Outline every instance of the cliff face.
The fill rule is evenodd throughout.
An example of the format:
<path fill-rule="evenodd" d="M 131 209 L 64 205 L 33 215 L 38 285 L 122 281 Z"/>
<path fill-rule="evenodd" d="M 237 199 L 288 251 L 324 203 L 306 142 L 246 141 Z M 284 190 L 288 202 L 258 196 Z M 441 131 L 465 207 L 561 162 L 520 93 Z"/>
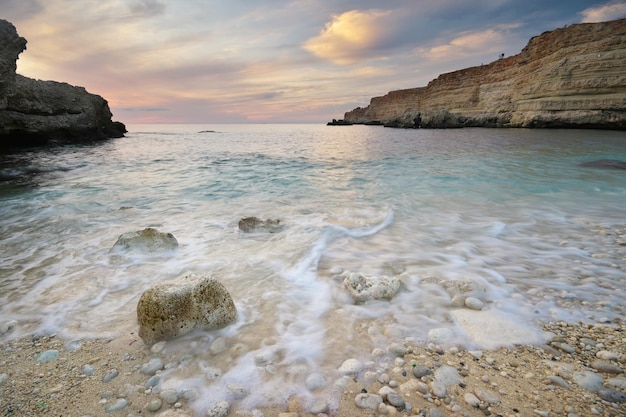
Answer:
<path fill-rule="evenodd" d="M 399 127 L 428 127 L 435 128 L 476 126 L 489 127 L 551 127 L 596 128 L 626 130 L 626 19 L 607 22 L 575 25 L 551 31 L 533 38 L 519 54 L 484 65 L 465 69 L 441 75 L 425 87 L 393 91 L 381 97 L 372 98 L 368 107 L 355 109 L 344 114 L 345 123 L 378 123 Z"/>
<path fill-rule="evenodd" d="M 16 61 L 20 53 L 26 49 L 26 40 L 18 35 L 14 25 L 4 20 L 0 20 L 0 148 L 31 146 L 57 142 L 78 142 L 124 136 L 126 129 L 122 123 L 111 121 L 112 116 L 107 101 L 100 96 L 88 93 L 84 88 L 52 81 L 39 81 L 16 74 Z"/>

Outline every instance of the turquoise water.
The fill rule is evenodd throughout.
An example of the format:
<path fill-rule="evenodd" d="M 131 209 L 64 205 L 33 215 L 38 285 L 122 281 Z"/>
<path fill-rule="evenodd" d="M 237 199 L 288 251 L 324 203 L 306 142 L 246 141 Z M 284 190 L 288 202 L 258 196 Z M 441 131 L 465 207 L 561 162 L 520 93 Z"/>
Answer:
<path fill-rule="evenodd" d="M 228 382 L 266 387 L 245 399 L 252 405 L 272 397 L 272 393 L 303 389 L 297 365 L 304 369 L 336 369 L 346 357 L 367 358 L 372 349 L 403 341 L 426 344 L 433 329 L 450 329 L 453 336 L 444 343 L 484 348 L 516 342 L 496 331 L 477 338 L 458 313 L 464 309 L 453 304 L 454 295 L 473 296 L 484 302 L 486 313 L 523 327 L 530 342 L 541 341 L 540 321 L 559 320 L 608 321 L 622 316 L 626 274 L 626 171 L 584 168 L 581 163 L 605 158 L 626 161 L 626 133 L 587 130 L 397 130 L 371 126 L 333 127 L 310 125 L 131 125 L 127 137 L 102 143 L 2 156 L 0 168 L 0 318 L 19 322 L 16 330 L 5 338 L 37 332 L 55 332 L 67 338 L 114 336 L 137 330 L 135 307 L 140 294 L 151 285 L 190 272 L 211 275 L 223 282 L 237 304 L 239 319 L 235 324 L 217 332 L 198 332 L 171 343 L 171 349 L 192 350 L 224 337 L 231 349 L 208 360 L 198 353 L 199 370 L 209 362 L 224 372 L 218 381 L 203 381 L 218 397 Z M 401 277 L 401 290 L 391 301 L 377 300 L 355 305 L 342 286 L 341 272 Z M 147 227 L 173 233 L 181 244 L 179 250 L 162 254 L 118 254 L 109 252 L 119 235 Z M 237 227 L 238 219 L 249 216 L 280 219 L 285 227 L 279 234 L 241 233 Z M 259 372 L 258 357 L 273 358 L 274 372 Z M 195 373 L 181 370 L 171 376 L 198 385 Z M 484 316 L 470 316 L 478 328 Z"/>

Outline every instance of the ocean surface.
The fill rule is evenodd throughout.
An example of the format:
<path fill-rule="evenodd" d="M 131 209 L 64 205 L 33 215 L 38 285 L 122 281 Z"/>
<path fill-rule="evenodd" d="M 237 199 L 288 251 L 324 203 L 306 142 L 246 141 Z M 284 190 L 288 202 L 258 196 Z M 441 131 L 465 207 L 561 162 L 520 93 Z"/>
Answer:
<path fill-rule="evenodd" d="M 0 321 L 17 320 L 17 327 L 2 339 L 35 333 L 56 333 L 70 341 L 85 338 L 113 337 L 137 331 L 136 306 L 141 293 L 153 284 L 191 273 L 213 276 L 224 284 L 238 307 L 238 322 L 217 331 L 198 331 L 167 344 L 169 349 L 192 358 L 193 365 L 168 370 L 163 383 L 210 391 L 212 399 L 233 398 L 232 383 L 248 390 L 242 406 L 252 407 L 292 393 L 306 394 L 305 378 L 315 371 L 332 380 L 344 359 L 370 360 L 372 351 L 403 343 L 455 345 L 478 349 L 520 342 L 541 343 L 541 321 L 607 322 L 623 317 L 626 286 L 626 171 L 581 167 L 586 162 L 608 158 L 626 161 L 626 132 L 583 130 L 466 129 L 450 130 L 397 130 L 373 126 L 269 125 L 132 125 L 126 138 L 86 145 L 34 150 L 0 157 Z M 400 278 L 402 287 L 393 299 L 355 303 L 342 284 L 346 273 L 356 273 L 377 279 L 383 276 Z M 110 251 L 119 235 L 149 227 L 174 234 L 180 245 L 177 250 L 155 253 Z M 280 220 L 284 228 L 276 233 L 244 233 L 237 228 L 239 219 L 250 216 Z M 483 311 L 471 310 L 458 303 L 459 297 L 475 297 L 484 303 Z"/>

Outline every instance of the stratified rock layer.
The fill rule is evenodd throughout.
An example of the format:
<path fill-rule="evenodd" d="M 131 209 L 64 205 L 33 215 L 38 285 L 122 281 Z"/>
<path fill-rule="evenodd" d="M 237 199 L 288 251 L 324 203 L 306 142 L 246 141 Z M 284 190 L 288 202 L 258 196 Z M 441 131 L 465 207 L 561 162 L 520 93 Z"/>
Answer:
<path fill-rule="evenodd" d="M 387 126 L 412 128 L 483 127 L 549 127 L 626 129 L 626 18 L 615 21 L 574 25 L 544 33 L 531 39 L 527 45 L 519 54 L 490 63 L 441 75 L 425 87 L 393 91 L 381 97 L 372 98 L 368 107 L 355 109 L 346 113 L 344 119 L 345 123 L 366 124 L 383 124 Z"/>
<path fill-rule="evenodd" d="M 0 19 L 0 148 L 19 147 L 62 142 L 79 142 L 123 136 L 126 130 L 122 123 L 112 121 L 112 116 L 107 101 L 100 96 L 88 93 L 84 88 L 58 82 L 35 80 L 16 74 L 16 61 L 20 53 L 26 49 L 26 39 L 19 36 L 15 28 L 10 22 Z"/>

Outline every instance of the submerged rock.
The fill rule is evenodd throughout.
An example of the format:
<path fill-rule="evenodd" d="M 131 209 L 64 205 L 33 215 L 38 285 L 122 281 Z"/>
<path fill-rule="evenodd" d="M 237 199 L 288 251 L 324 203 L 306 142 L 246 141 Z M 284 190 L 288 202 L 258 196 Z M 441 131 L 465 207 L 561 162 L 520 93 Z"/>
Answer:
<path fill-rule="evenodd" d="M 178 242 L 174 235 L 170 233 L 159 232 L 157 229 L 151 228 L 145 228 L 144 230 L 133 232 L 128 232 L 121 235 L 117 240 L 112 249 L 132 250 L 152 252 L 173 249 L 178 247 Z"/>
<path fill-rule="evenodd" d="M 585 167 L 592 168 L 605 169 L 609 169 L 626 170 L 626 162 L 624 161 L 609 159 L 600 159 L 602 160 L 588 161 L 590 162 L 581 163 L 580 166 Z"/>
<path fill-rule="evenodd" d="M 382 277 L 367 277 L 361 274 L 355 273 L 347 273 L 343 281 L 344 287 L 356 302 L 364 302 L 375 299 L 384 299 L 388 300 L 394 297 L 400 289 L 400 279 L 396 277 L 380 276 Z"/>
<path fill-rule="evenodd" d="M 223 285 L 213 278 L 193 275 L 188 275 L 169 282 L 157 284 L 145 291 L 140 298 L 137 307 L 137 316 L 139 324 L 139 335 L 146 344 L 150 345 L 160 340 L 171 338 L 185 334 L 197 328 L 204 328 L 208 329 L 222 327 L 234 321 L 237 316 L 236 308 L 230 295 Z"/>
<path fill-rule="evenodd" d="M 282 230 L 282 226 L 279 219 L 268 219 L 264 220 L 256 217 L 247 217 L 240 220 L 239 219 L 238 226 L 241 231 L 249 233 L 258 232 L 276 233 Z"/>

